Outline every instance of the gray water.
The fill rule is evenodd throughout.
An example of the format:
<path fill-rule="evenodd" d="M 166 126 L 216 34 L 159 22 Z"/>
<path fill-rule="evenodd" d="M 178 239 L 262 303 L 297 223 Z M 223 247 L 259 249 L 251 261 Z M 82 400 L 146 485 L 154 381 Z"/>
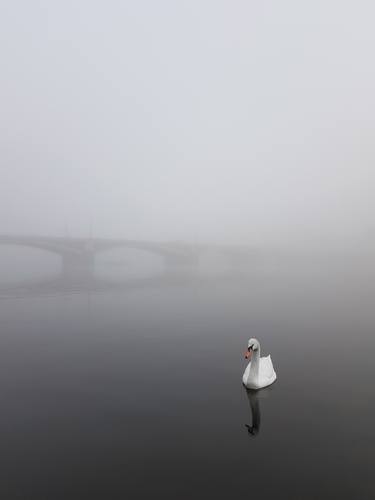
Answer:
<path fill-rule="evenodd" d="M 370 262 L 312 263 L 306 262 L 267 265 L 244 275 L 240 273 L 178 279 L 162 276 L 127 286 L 93 292 L 33 286 L 24 286 L 19 293 L 3 292 L 0 302 L 0 368 L 1 498 L 29 500 L 136 499 L 152 498 L 171 499 L 245 498 L 262 499 L 370 499 L 375 497 L 373 469 L 375 456 L 374 402 L 375 350 L 375 274 Z M 259 338 L 264 356 L 270 353 L 279 379 L 269 389 L 249 394 L 240 383 L 245 364 L 243 355 L 249 336 Z"/>

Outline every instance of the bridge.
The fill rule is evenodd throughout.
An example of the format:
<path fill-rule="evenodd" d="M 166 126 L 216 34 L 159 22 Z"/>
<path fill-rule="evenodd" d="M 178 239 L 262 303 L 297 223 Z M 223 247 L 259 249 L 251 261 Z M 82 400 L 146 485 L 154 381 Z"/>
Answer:
<path fill-rule="evenodd" d="M 164 262 L 166 270 L 177 272 L 190 272 L 197 268 L 201 255 L 209 251 L 214 251 L 225 255 L 229 260 L 242 266 L 254 260 L 254 249 L 244 246 L 208 245 L 195 245 L 177 242 L 157 242 L 138 240 L 102 238 L 80 238 L 22 235 L 0 235 L 0 246 L 4 245 L 33 248 L 50 252 L 61 256 L 62 262 L 61 274 L 65 278 L 78 282 L 87 281 L 93 279 L 95 264 L 95 258 L 99 253 L 121 248 L 137 250 L 150 253 L 159 256 Z"/>

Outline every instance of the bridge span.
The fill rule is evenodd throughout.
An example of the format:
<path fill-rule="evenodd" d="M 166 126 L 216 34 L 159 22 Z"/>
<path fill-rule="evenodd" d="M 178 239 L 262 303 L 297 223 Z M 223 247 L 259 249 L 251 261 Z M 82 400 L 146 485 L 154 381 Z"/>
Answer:
<path fill-rule="evenodd" d="M 166 270 L 184 272 L 191 272 L 198 267 L 200 256 L 206 252 L 213 251 L 223 254 L 234 263 L 242 265 L 253 260 L 255 251 L 250 247 L 207 244 L 196 245 L 178 242 L 160 242 L 115 238 L 80 238 L 26 235 L 0 235 L 0 246 L 27 247 L 42 250 L 60 255 L 62 260 L 62 276 L 74 280 L 88 280 L 93 277 L 95 265 L 95 258 L 99 253 L 122 248 L 142 251 L 157 255 L 163 260 Z"/>

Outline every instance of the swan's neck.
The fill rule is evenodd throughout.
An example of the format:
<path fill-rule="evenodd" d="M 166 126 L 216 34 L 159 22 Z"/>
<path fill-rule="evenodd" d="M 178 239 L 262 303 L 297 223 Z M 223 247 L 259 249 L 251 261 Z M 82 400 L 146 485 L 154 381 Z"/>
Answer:
<path fill-rule="evenodd" d="M 255 350 L 257 351 L 253 351 L 250 364 L 249 376 L 249 380 L 254 381 L 252 382 L 257 382 L 258 378 L 259 370 L 260 350 L 260 349 Z"/>

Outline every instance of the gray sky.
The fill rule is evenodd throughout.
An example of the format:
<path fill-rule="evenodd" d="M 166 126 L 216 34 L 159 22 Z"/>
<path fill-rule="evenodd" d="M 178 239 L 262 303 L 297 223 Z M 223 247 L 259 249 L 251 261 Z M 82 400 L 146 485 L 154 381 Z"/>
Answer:
<path fill-rule="evenodd" d="M 374 3 L 369 1 L 317 0 L 313 2 L 230 0 L 146 0 L 74 0 L 3 0 L 0 5 L 1 108 L 0 165 L 0 232 L 33 232 L 63 235 L 67 226 L 72 235 L 87 234 L 91 220 L 95 234 L 144 238 L 295 244 L 367 245 L 375 232 L 373 189 L 375 178 L 374 118 L 375 114 Z"/>

